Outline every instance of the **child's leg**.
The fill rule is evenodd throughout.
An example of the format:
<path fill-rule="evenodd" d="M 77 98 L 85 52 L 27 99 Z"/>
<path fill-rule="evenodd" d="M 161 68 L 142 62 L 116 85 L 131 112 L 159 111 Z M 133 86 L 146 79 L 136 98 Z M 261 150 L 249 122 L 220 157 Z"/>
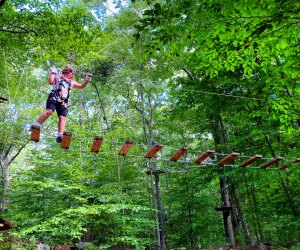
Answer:
<path fill-rule="evenodd" d="M 37 121 L 32 124 L 33 125 L 40 127 L 40 125 L 44 123 L 47 119 L 47 118 L 51 116 L 56 108 L 56 101 L 54 97 L 52 96 L 55 94 L 51 93 L 50 93 L 47 100 L 46 104 L 46 108 L 38 118 Z"/>
<path fill-rule="evenodd" d="M 52 115 L 53 113 L 54 112 L 50 109 L 45 109 L 42 113 L 38 118 L 36 122 L 41 125 L 42 124 L 46 121 L 46 119 Z"/>
<path fill-rule="evenodd" d="M 55 141 L 60 143 L 62 140 L 63 133 L 65 129 L 66 122 L 66 118 L 68 111 L 68 109 L 63 105 L 58 105 L 56 108 L 56 109 L 58 116 L 58 135 Z"/>
<path fill-rule="evenodd" d="M 66 122 L 66 117 L 61 115 L 59 116 L 58 127 L 58 132 L 59 134 L 63 134 L 65 128 Z"/>

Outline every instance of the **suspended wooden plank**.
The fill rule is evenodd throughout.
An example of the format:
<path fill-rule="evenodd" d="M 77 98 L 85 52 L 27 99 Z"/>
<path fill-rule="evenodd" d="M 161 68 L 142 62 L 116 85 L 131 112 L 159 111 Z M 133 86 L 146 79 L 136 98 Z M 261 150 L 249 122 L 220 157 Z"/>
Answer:
<path fill-rule="evenodd" d="M 271 161 L 264 164 L 260 166 L 261 169 L 265 169 L 274 164 L 284 159 L 283 157 L 276 157 L 278 158 L 273 158 Z"/>
<path fill-rule="evenodd" d="M 39 142 L 40 138 L 40 127 L 38 126 L 32 125 L 31 128 L 31 140 L 37 142 Z"/>
<path fill-rule="evenodd" d="M 186 147 L 182 147 L 182 148 L 178 150 L 174 156 L 172 156 L 170 160 L 172 161 L 176 161 L 188 151 L 188 148 Z"/>
<path fill-rule="evenodd" d="M 154 157 L 157 153 L 159 151 L 163 148 L 163 145 L 156 144 L 158 145 L 154 145 L 152 149 L 146 154 L 145 158 L 149 158 L 150 159 Z"/>
<path fill-rule="evenodd" d="M 211 150 L 207 150 L 207 151 L 197 158 L 194 162 L 195 163 L 200 163 L 205 160 L 205 159 L 209 157 L 215 153 L 215 151 Z"/>
<path fill-rule="evenodd" d="M 64 132 L 63 135 L 61 144 L 61 148 L 63 148 L 68 149 L 70 145 L 72 134 L 71 132 Z"/>
<path fill-rule="evenodd" d="M 251 157 L 245 161 L 240 164 L 240 167 L 244 167 L 244 168 L 249 165 L 256 161 L 257 161 L 257 160 L 262 158 L 262 155 L 256 155 L 252 157 Z"/>
<path fill-rule="evenodd" d="M 217 163 L 217 165 L 223 166 L 228 163 L 233 161 L 236 157 L 240 155 L 240 153 L 234 152 L 233 153 L 227 156 Z"/>
<path fill-rule="evenodd" d="M 103 140 L 103 136 L 95 136 L 93 142 L 91 149 L 91 153 L 92 152 L 98 153 L 100 150 L 100 148 L 102 144 Z"/>
<path fill-rule="evenodd" d="M 128 140 L 126 141 L 125 142 L 119 152 L 119 155 L 125 156 L 126 155 L 133 144 L 133 141 Z"/>
<path fill-rule="evenodd" d="M 8 99 L 3 97 L 0 97 L 0 103 L 4 103 L 8 102 Z"/>

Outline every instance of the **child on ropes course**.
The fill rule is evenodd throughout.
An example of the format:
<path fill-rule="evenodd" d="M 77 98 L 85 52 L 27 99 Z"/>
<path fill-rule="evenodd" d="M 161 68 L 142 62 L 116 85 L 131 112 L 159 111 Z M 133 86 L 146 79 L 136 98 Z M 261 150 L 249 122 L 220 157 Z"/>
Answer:
<path fill-rule="evenodd" d="M 81 83 L 76 82 L 73 77 L 75 73 L 74 69 L 71 65 L 67 65 L 63 68 L 62 72 L 58 72 L 55 68 L 50 68 L 50 73 L 48 79 L 48 83 L 54 87 L 48 97 L 46 104 L 46 108 L 38 118 L 37 121 L 31 125 L 39 127 L 45 122 L 47 118 L 51 116 L 56 109 L 58 117 L 58 134 L 56 140 L 59 144 L 61 142 L 66 123 L 66 118 L 68 111 L 67 107 L 70 105 L 68 101 L 71 89 L 74 88 L 81 89 L 85 88 L 92 78 L 92 74 L 87 72 L 86 79 Z"/>

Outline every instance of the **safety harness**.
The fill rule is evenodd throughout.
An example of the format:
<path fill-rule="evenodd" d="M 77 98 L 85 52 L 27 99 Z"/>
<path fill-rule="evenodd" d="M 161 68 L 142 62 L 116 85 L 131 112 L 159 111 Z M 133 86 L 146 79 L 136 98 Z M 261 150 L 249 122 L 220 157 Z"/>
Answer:
<path fill-rule="evenodd" d="M 68 79 L 61 79 L 61 74 L 57 74 L 59 75 L 56 75 L 55 82 L 53 89 L 53 93 L 54 93 L 56 98 L 58 102 L 67 103 L 68 103 L 69 94 L 72 87 L 71 81 Z"/>

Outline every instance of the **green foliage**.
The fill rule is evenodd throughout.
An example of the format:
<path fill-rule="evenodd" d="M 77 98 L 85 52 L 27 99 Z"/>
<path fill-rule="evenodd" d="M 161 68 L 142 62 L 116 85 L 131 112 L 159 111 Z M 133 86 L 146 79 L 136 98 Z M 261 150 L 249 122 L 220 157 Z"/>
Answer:
<path fill-rule="evenodd" d="M 118 15 L 109 17 L 105 23 L 99 22 L 106 10 L 103 4 L 93 1 L 42 1 L 9 1 L 0 10 L 1 28 L 25 33 L 0 32 L 2 52 L 0 71 L 3 76 L 0 91 L 1 96 L 9 97 L 10 104 L 0 104 L 1 132 L 0 152 L 2 172 L 9 167 L 9 194 L 2 184 L 1 197 L 9 197 L 8 212 L 2 215 L 13 222 L 14 229 L 6 233 L 22 245 L 34 245 L 38 240 L 52 245 L 69 244 L 86 239 L 101 249 L 140 249 L 156 247 L 157 240 L 153 206 L 151 184 L 145 172 L 152 166 L 167 173 L 160 175 L 160 188 L 167 247 L 205 248 L 226 246 L 222 214 L 214 209 L 221 206 L 219 177 L 226 178 L 230 195 L 236 193 L 253 241 L 265 240 L 277 246 L 289 247 L 299 240 L 299 169 L 289 160 L 299 158 L 299 95 L 298 20 L 299 6 L 296 2 L 260 1 L 252 0 L 246 4 L 241 1 L 191 1 L 135 1 Z M 77 80 L 81 81 L 88 70 L 94 74 L 93 81 L 82 91 L 72 90 L 67 127 L 73 134 L 70 150 L 63 150 L 55 142 L 57 118 L 55 114 L 43 124 L 41 141 L 37 144 L 28 141 L 27 129 L 43 109 L 45 100 L 50 89 L 47 83 L 47 59 L 51 65 L 61 68 L 67 61 L 77 67 Z M 230 166 L 222 168 L 213 164 L 193 165 L 193 160 L 208 149 L 216 150 L 218 154 L 211 157 L 211 162 L 216 163 L 224 154 L 235 151 L 242 155 Z M 266 170 L 258 170 L 259 166 L 268 159 L 279 155 L 287 159 L 281 164 L 289 166 L 289 171 L 280 172 L 276 170 L 281 163 Z M 236 243 L 245 246 L 247 239 L 235 209 L 232 213 Z M 145 161 L 144 156 L 153 143 L 163 144 L 164 148 L 156 158 Z M 245 157 L 261 153 L 265 158 L 254 163 L 247 169 L 237 168 Z M 104 141 L 99 154 L 92 154 L 89 149 L 95 135 L 104 135 Z M 134 143 L 128 156 L 120 158 L 117 154 L 124 141 L 132 138 Z M 177 162 L 169 162 L 170 157 L 182 146 L 187 146 L 189 150 L 185 157 Z M 9 163 L 21 148 L 21 153 Z M 5 181 L 4 174 L 1 183 Z"/>
<path fill-rule="evenodd" d="M 224 93 L 232 95 L 236 94 L 263 99 L 273 115 L 279 119 L 281 128 L 291 133 L 295 120 L 298 116 L 299 104 L 296 91 L 292 91 L 295 87 L 299 76 L 297 72 L 298 59 L 293 57 L 297 50 L 293 44 L 297 44 L 297 22 L 294 18 L 299 9 L 298 3 L 282 5 L 278 2 L 268 3 L 261 1 L 253 1 L 247 4 L 247 8 L 240 8 L 244 4 L 234 1 L 227 2 L 213 1 L 203 1 L 199 5 L 196 1 L 182 2 L 175 1 L 171 3 L 154 4 L 152 8 L 144 12 L 144 17 L 136 27 L 140 38 L 142 34 L 149 48 L 148 53 L 156 57 L 167 59 L 178 67 L 184 67 L 191 71 L 194 76 L 202 80 L 205 76 L 213 79 L 214 88 L 213 92 Z M 231 80 L 224 86 L 225 77 Z M 297 107 L 290 107 L 290 103 L 296 103 Z M 212 91 L 207 86 L 203 91 Z M 276 107 L 276 103 L 280 103 L 280 108 Z M 226 89 L 228 85 L 233 87 Z"/>
<path fill-rule="evenodd" d="M 146 215 L 152 210 L 135 198 L 135 193 L 141 191 L 129 187 L 126 175 L 121 175 L 125 178 L 118 181 L 107 168 L 114 167 L 116 163 L 92 167 L 96 159 L 92 156 L 82 159 L 79 165 L 72 160 L 81 156 L 76 151 L 63 153 L 57 152 L 56 148 L 35 152 L 36 158 L 31 163 L 33 167 L 29 170 L 23 171 L 12 183 L 10 196 L 11 202 L 10 210 L 15 214 L 14 218 L 16 226 L 16 237 L 33 242 L 38 240 L 53 245 L 70 243 L 80 240 L 83 234 L 92 230 L 97 237 L 96 245 L 105 243 L 111 245 L 126 244 L 139 246 L 147 244 L 148 240 L 143 238 L 143 231 L 151 229 L 152 225 Z M 130 174 L 130 180 L 132 187 L 139 177 L 134 180 Z"/>

